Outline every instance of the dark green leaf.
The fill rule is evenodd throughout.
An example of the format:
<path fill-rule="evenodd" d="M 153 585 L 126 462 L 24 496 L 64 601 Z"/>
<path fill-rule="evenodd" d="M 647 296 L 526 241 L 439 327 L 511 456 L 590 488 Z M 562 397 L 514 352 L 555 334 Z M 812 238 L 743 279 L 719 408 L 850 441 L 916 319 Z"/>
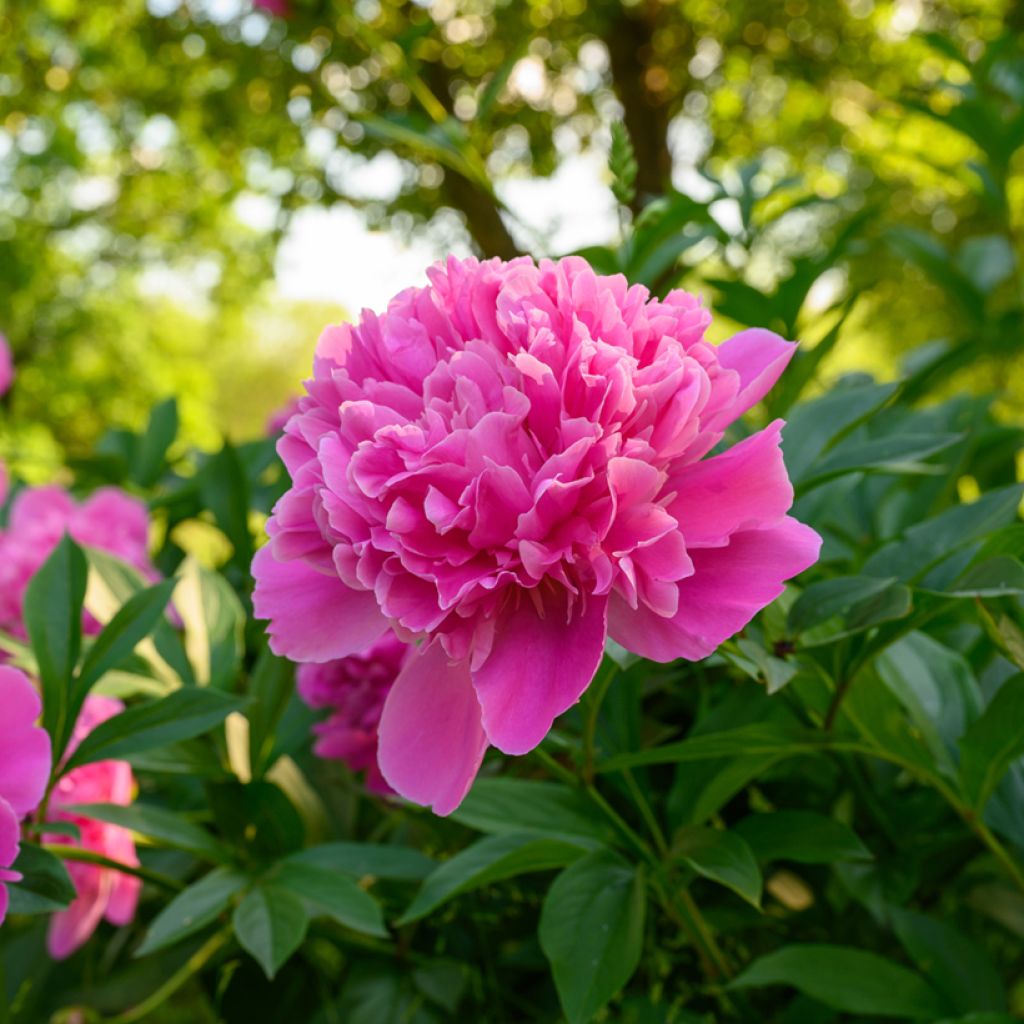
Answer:
<path fill-rule="evenodd" d="M 166 463 L 166 452 L 175 439 L 178 431 L 178 413 L 176 399 L 170 398 L 152 408 L 148 425 L 136 449 L 132 474 L 136 482 L 143 487 L 150 487 L 157 482 Z"/>
<path fill-rule="evenodd" d="M 245 472 L 236 450 L 228 441 L 219 452 L 210 458 L 199 475 L 200 490 L 204 504 L 213 514 L 216 524 L 232 544 L 234 551 L 233 562 L 247 572 L 253 553 L 253 542 L 248 520 L 249 500 L 249 488 Z"/>
<path fill-rule="evenodd" d="M 850 576 L 830 579 L 811 584 L 800 595 L 789 610 L 788 619 L 789 628 L 797 634 L 848 610 L 859 603 L 882 592 L 894 581 L 890 578 L 879 578 L 864 576 Z"/>
<path fill-rule="evenodd" d="M 673 852 L 699 874 L 730 889 L 759 909 L 762 890 L 762 876 L 753 852 L 743 838 L 733 832 L 696 825 L 688 825 L 678 830 L 673 841 Z"/>
<path fill-rule="evenodd" d="M 12 868 L 23 876 L 18 883 L 7 883 L 9 898 L 9 912 L 13 914 L 36 914 L 51 913 L 65 908 L 76 898 L 76 890 L 62 861 L 53 854 L 34 844 L 22 842 L 18 857 Z"/>
<path fill-rule="evenodd" d="M 839 861 L 871 859 L 872 855 L 850 828 L 835 819 L 804 811 L 780 811 L 747 816 L 732 829 L 748 843 L 759 861 L 786 860 L 803 863 L 828 863 Z"/>
<path fill-rule="evenodd" d="M 581 1024 L 592 1019 L 629 981 L 639 963 L 643 945 L 645 906 L 643 873 L 608 850 L 599 850 L 591 853 L 562 872 L 550 888 L 543 905 L 539 930 L 540 944 L 550 963 L 561 1004 L 570 1024 Z"/>
<path fill-rule="evenodd" d="M 294 691 L 294 665 L 285 659 L 276 657 L 267 648 L 262 653 L 250 677 L 249 692 L 251 699 L 248 713 L 249 723 L 249 760 L 253 776 L 259 778 L 273 764 L 273 752 L 276 727 Z"/>
<path fill-rule="evenodd" d="M 96 727 L 80 744 L 63 769 L 67 772 L 80 765 L 102 760 L 123 758 L 128 755 L 198 736 L 217 726 L 232 712 L 244 706 L 244 701 L 213 690 L 187 687 L 176 691 L 159 700 L 133 706 Z"/>
<path fill-rule="evenodd" d="M 294 859 L 283 861 L 273 876 L 273 885 L 283 887 L 312 904 L 313 912 L 326 914 L 339 923 L 361 933 L 381 937 L 387 937 L 380 905 L 350 877 Z"/>
<path fill-rule="evenodd" d="M 78 815 L 122 827 L 157 841 L 164 845 L 190 853 L 199 858 L 215 863 L 225 862 L 230 853 L 208 831 L 181 814 L 158 807 L 136 802 L 129 805 L 102 803 L 73 805 L 65 809 Z"/>
<path fill-rule="evenodd" d="M 500 778 L 484 779 L 477 780 L 459 808 L 451 815 L 454 820 L 483 832 L 494 834 L 514 832 L 537 832 L 552 835 L 565 835 L 590 838 L 598 842 L 606 842 L 613 836 L 605 820 L 594 812 L 593 805 L 572 789 L 559 783 Z"/>
<path fill-rule="evenodd" d="M 311 847 L 289 857 L 290 862 L 308 864 L 336 871 L 342 871 L 357 878 L 368 877 L 418 881 L 428 876 L 437 866 L 436 862 L 418 851 L 405 846 L 350 842 L 334 842 Z"/>
<path fill-rule="evenodd" d="M 504 835 L 490 836 L 478 841 L 443 863 L 426 879 L 410 906 L 397 923 L 403 925 L 422 918 L 444 903 L 461 893 L 479 888 L 517 875 L 563 867 L 585 854 L 585 846 L 567 839 L 544 838 L 534 833 L 510 833 Z"/>
<path fill-rule="evenodd" d="M 982 810 L 1002 777 L 1013 762 L 1024 754 L 1024 672 L 1005 681 L 980 717 L 967 731 L 960 742 L 960 780 L 964 794 L 976 810 Z"/>
<path fill-rule="evenodd" d="M 203 929 L 225 911 L 233 897 L 243 889 L 248 882 L 246 877 L 235 869 L 227 867 L 218 867 L 174 897 L 163 909 L 151 923 L 144 941 L 135 956 L 144 956 L 177 942 Z"/>
<path fill-rule="evenodd" d="M 946 592 L 952 596 L 969 598 L 1009 596 L 1024 594 L 1024 565 L 1019 559 L 1006 555 L 999 555 L 970 566 L 953 584 Z"/>
<path fill-rule="evenodd" d="M 273 979 L 279 969 L 300 946 L 305 936 L 309 919 L 303 900 L 287 889 L 271 884 L 263 884 L 253 889 L 235 910 L 233 917 L 233 927 L 238 941 L 259 963 L 268 979 Z"/>
<path fill-rule="evenodd" d="M 29 582 L 24 601 L 25 624 L 35 657 L 42 686 L 43 708 L 43 725 L 54 740 L 54 754 L 60 756 L 74 723 L 68 721 L 68 698 L 72 677 L 80 652 L 82 611 L 87 581 L 87 564 L 84 554 L 69 536 L 65 535 Z"/>
<path fill-rule="evenodd" d="M 730 988 L 748 988 L 781 985 L 792 987 L 836 1010 L 849 1013 L 917 1020 L 933 1020 L 944 1013 L 947 1008 L 937 992 L 917 974 L 878 955 L 842 946 L 805 944 L 787 946 L 758 959 L 730 984 Z"/>

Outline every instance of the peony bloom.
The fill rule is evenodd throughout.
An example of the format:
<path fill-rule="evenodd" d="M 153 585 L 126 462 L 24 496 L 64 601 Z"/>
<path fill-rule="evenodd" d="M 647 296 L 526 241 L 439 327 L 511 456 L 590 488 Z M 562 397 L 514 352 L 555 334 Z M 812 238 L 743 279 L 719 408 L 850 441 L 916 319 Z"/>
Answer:
<path fill-rule="evenodd" d="M 81 843 L 65 835 L 48 835 L 46 842 L 76 845 L 132 867 L 139 864 L 132 834 L 126 829 L 79 816 L 65 809 L 76 804 L 97 803 L 131 804 L 134 791 L 134 779 L 130 764 L 122 761 L 105 761 L 80 766 L 61 778 L 51 795 L 49 820 L 73 822 L 81 832 Z M 91 936 L 103 918 L 117 926 L 125 925 L 134 918 L 141 882 L 137 877 L 88 863 L 68 861 L 66 865 L 78 895 L 70 906 L 52 917 L 48 935 L 48 948 L 52 957 L 62 959 L 71 955 Z M 86 700 L 68 748 L 69 755 L 96 726 L 124 710 L 121 701 L 91 694 Z"/>
<path fill-rule="evenodd" d="M 302 699 L 313 709 L 331 708 L 332 713 L 328 719 L 315 727 L 318 738 L 313 750 L 321 758 L 342 760 L 353 771 L 366 771 L 367 789 L 380 794 L 393 793 L 381 774 L 377 763 L 378 727 L 385 699 L 394 681 L 412 650 L 390 633 L 363 652 L 321 664 L 302 664 L 297 671 L 297 688 Z"/>
<path fill-rule="evenodd" d="M 694 296 L 676 290 L 662 301 L 619 277 L 600 277 L 579 257 L 536 265 L 524 257 L 508 263 L 451 260 L 430 270 L 430 286 L 401 292 L 381 317 L 365 311 L 359 324 L 327 328 L 320 340 L 307 393 L 277 446 L 293 480 L 268 523 L 270 542 L 254 559 L 256 615 L 265 618 L 274 651 L 298 661 L 329 661 L 361 650 L 391 627 L 402 640 L 422 640 L 388 694 L 380 724 L 379 765 L 387 782 L 401 795 L 447 814 L 463 799 L 489 744 L 517 755 L 536 747 L 557 717 L 577 702 L 598 668 L 608 634 L 628 650 L 657 661 L 704 658 L 783 591 L 783 582 L 816 561 L 821 538 L 786 514 L 794 498 L 780 452 L 781 421 L 708 459 L 729 425 L 764 396 L 789 362 L 796 346 L 765 330 L 747 330 L 716 348 L 702 338 L 711 317 Z"/>
<path fill-rule="evenodd" d="M 13 359 L 9 344 L 5 336 L 0 332 L 0 397 L 6 394 L 12 385 L 15 373 Z"/>
<path fill-rule="evenodd" d="M 6 917 L 9 899 L 5 883 L 20 881 L 21 875 L 9 869 L 18 857 L 21 819 L 36 809 L 45 792 L 51 769 L 51 749 L 49 735 L 35 724 L 43 709 L 38 693 L 26 676 L 13 668 L 0 666 L 0 708 L 3 714 L 3 724 L 0 730 L 0 925 Z"/>
<path fill-rule="evenodd" d="M 10 512 L 8 529 L 0 532 L 0 628 L 20 638 L 26 637 L 23 622 L 23 602 L 28 583 L 67 531 L 77 543 L 102 549 L 134 566 L 150 579 L 155 579 L 157 574 L 148 557 L 148 514 L 144 503 L 113 487 L 101 488 L 80 504 L 62 487 L 53 485 L 26 489 L 15 497 Z M 100 627 L 89 615 L 85 617 L 87 632 L 96 633 Z"/>

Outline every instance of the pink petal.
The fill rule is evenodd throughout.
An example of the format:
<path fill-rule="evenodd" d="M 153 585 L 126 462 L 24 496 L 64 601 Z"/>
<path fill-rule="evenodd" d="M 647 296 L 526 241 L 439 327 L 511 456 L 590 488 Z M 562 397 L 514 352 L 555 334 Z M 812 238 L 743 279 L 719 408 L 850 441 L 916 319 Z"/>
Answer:
<path fill-rule="evenodd" d="M 679 611 L 671 618 L 661 618 L 642 605 L 635 612 L 616 594 L 609 605 L 609 632 L 616 642 L 640 656 L 664 663 L 680 657 L 695 661 L 708 656 L 717 646 L 743 628 L 755 614 L 784 592 L 783 582 L 812 565 L 818 557 L 821 539 L 812 529 L 788 517 L 769 529 L 739 532 L 731 537 L 727 546 L 692 550 L 695 574 L 679 583 Z"/>
<path fill-rule="evenodd" d="M 666 489 L 679 494 L 668 510 L 678 520 L 688 548 L 722 546 L 732 534 L 742 530 L 756 529 L 779 522 L 793 503 L 793 490 L 787 475 L 780 448 L 780 433 L 784 421 L 777 420 L 765 429 L 747 438 L 722 454 L 694 463 L 672 477 Z"/>
<path fill-rule="evenodd" d="M 740 378 L 739 391 L 734 401 L 714 417 L 707 427 L 713 430 L 722 429 L 760 401 L 777 381 L 796 351 L 796 343 L 788 342 L 773 332 L 759 328 L 753 328 L 737 334 L 717 347 L 718 359 L 724 368 L 736 371 Z"/>
<path fill-rule="evenodd" d="M 37 808 L 45 790 L 51 767 L 51 750 L 49 736 L 35 724 L 42 710 L 40 696 L 25 675 L 12 667 L 0 667 L 0 706 L 4 723 L 0 729 L 0 795 L 20 817 Z"/>
<path fill-rule="evenodd" d="M 440 644 L 435 643 L 413 655 L 398 676 L 385 702 L 379 728 L 378 763 L 385 780 L 397 792 L 408 800 L 432 807 L 438 815 L 448 815 L 459 805 L 474 780 L 487 746 L 480 720 L 480 710 L 466 661 L 450 663 Z"/>
<path fill-rule="evenodd" d="M 68 870 L 77 891 L 76 898 L 67 909 L 54 914 L 51 919 L 47 939 L 47 948 L 51 957 L 58 960 L 66 959 L 81 947 L 93 934 L 101 921 L 108 902 L 112 881 L 112 871 L 90 864 L 70 863 Z"/>
<path fill-rule="evenodd" d="M 268 629 L 271 649 L 277 654 L 296 661 L 322 662 L 360 652 L 383 635 L 389 624 L 380 611 L 373 593 L 351 590 L 335 576 L 321 573 L 299 560 L 279 562 L 268 544 L 256 553 L 252 569 L 256 582 L 253 598 L 255 618 L 271 620 Z"/>
<path fill-rule="evenodd" d="M 591 681 L 601 660 L 606 632 L 607 598 L 590 596 L 583 611 L 577 606 L 569 623 L 564 596 L 545 598 L 543 618 L 527 593 L 520 593 L 517 605 L 507 606 L 496 624 L 493 647 L 487 660 L 473 674 L 473 681 L 482 710 L 483 727 L 490 742 L 508 754 L 522 754 L 536 747 L 549 731 L 555 718 L 576 703 Z"/>

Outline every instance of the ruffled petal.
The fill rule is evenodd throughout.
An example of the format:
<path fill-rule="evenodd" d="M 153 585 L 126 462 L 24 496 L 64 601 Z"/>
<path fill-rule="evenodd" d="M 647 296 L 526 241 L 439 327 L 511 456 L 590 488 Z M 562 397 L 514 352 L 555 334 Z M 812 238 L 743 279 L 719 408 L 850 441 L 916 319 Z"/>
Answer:
<path fill-rule="evenodd" d="M 787 516 L 778 525 L 764 530 L 743 531 L 732 536 L 727 546 L 693 550 L 694 575 L 679 583 L 679 609 L 672 618 L 661 618 L 642 605 L 635 612 L 619 596 L 613 596 L 609 609 L 609 631 L 614 640 L 632 652 L 660 663 L 680 658 L 697 661 L 711 654 L 717 646 L 743 628 L 755 614 L 784 592 L 784 582 L 815 563 L 822 540 L 812 529 Z"/>
<path fill-rule="evenodd" d="M 255 555 L 252 569 L 256 582 L 252 601 L 256 618 L 271 620 L 267 628 L 273 653 L 296 661 L 322 662 L 360 652 L 384 635 L 389 624 L 380 611 L 373 593 L 353 590 L 334 575 L 320 573 L 299 560 L 279 562 L 268 544 Z"/>
<path fill-rule="evenodd" d="M 606 629 L 607 598 L 591 597 L 581 612 L 578 605 L 569 622 L 564 595 L 546 597 L 541 615 L 528 594 L 521 594 L 518 604 L 508 606 L 496 624 L 493 647 L 487 660 L 473 672 L 473 681 L 482 710 L 483 727 L 490 742 L 507 754 L 522 754 L 536 747 L 549 731 L 555 718 L 576 703 L 591 681 L 602 658 Z"/>
<path fill-rule="evenodd" d="M 797 347 L 796 343 L 787 341 L 773 332 L 759 328 L 753 328 L 739 333 L 717 347 L 717 356 L 722 367 L 736 372 L 740 379 L 739 390 L 735 400 L 718 413 L 707 426 L 712 430 L 722 430 L 763 398 L 776 382 L 794 355 Z"/>
<path fill-rule="evenodd" d="M 460 804 L 475 778 L 487 746 L 487 740 L 480 721 L 480 708 L 466 661 L 450 662 L 440 644 L 435 643 L 412 656 L 398 676 L 385 702 L 379 728 L 378 763 L 384 778 L 393 789 L 408 800 L 432 807 L 438 815 L 448 815 Z"/>
<path fill-rule="evenodd" d="M 793 489 L 786 472 L 780 447 L 782 420 L 777 420 L 763 430 L 747 438 L 721 454 L 690 465 L 672 477 L 667 489 L 678 494 L 668 510 L 679 524 L 688 549 L 723 546 L 733 533 L 776 524 L 793 504 Z"/>

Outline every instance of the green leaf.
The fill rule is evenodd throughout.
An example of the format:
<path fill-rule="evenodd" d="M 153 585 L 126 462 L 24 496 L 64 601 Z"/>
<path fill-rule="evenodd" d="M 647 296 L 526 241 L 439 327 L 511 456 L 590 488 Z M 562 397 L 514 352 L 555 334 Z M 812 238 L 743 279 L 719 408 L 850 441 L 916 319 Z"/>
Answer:
<path fill-rule="evenodd" d="M 280 968 L 301 945 L 306 933 L 309 920 L 303 900 L 288 890 L 272 884 L 266 884 L 255 887 L 236 909 L 233 915 L 233 927 L 240 945 L 255 958 L 268 978 L 272 980 Z"/>
<path fill-rule="evenodd" d="M 152 407 L 146 432 L 142 436 L 136 449 L 132 474 L 135 481 L 142 487 L 152 487 L 157 481 L 166 463 L 166 453 L 178 434 L 178 413 L 176 399 L 170 398 Z"/>
<path fill-rule="evenodd" d="M 1024 672 L 1005 681 L 992 699 L 982 715 L 967 731 L 960 742 L 960 758 L 959 773 L 961 786 L 965 796 L 976 810 L 982 811 L 999 782 L 1012 763 L 1024 753 Z"/>
<path fill-rule="evenodd" d="M 759 909 L 762 891 L 762 876 L 753 852 L 744 839 L 730 831 L 694 825 L 687 825 L 678 830 L 673 841 L 673 852 L 700 875 L 728 888 Z"/>
<path fill-rule="evenodd" d="M 903 433 L 883 436 L 866 440 L 851 440 L 839 445 L 826 457 L 815 463 L 801 479 L 796 492 L 801 495 L 837 477 L 856 472 L 867 472 L 891 474 L 913 474 L 934 472 L 937 467 L 920 465 L 921 460 L 951 447 L 963 438 L 960 434 L 916 434 Z"/>
<path fill-rule="evenodd" d="M 800 633 L 847 611 L 861 602 L 882 592 L 895 581 L 891 578 L 879 578 L 864 576 L 847 576 L 829 579 L 811 584 L 799 596 L 790 608 L 788 615 L 789 629 L 795 633 Z"/>
<path fill-rule="evenodd" d="M 199 858 L 214 863 L 222 863 L 230 857 L 230 852 L 206 830 L 183 815 L 163 808 L 136 802 L 129 805 L 98 803 L 73 805 L 65 808 L 69 812 L 91 819 L 123 827 L 169 847 L 190 853 Z"/>
<path fill-rule="evenodd" d="M 614 836 L 605 819 L 595 814 L 592 804 L 572 789 L 559 783 L 502 778 L 476 780 L 460 807 L 450 816 L 456 821 L 485 833 L 504 834 L 511 832 L 536 832 L 550 835 L 589 838 L 599 842 L 609 841 Z"/>
<path fill-rule="evenodd" d="M 249 761 L 254 778 L 260 778 L 273 762 L 275 729 L 294 691 L 295 670 L 293 664 L 285 659 L 276 657 L 268 649 L 264 649 L 249 679 L 249 692 L 251 700 L 248 712 L 249 726 Z"/>
<path fill-rule="evenodd" d="M 198 736 L 220 724 L 230 713 L 244 706 L 244 701 L 214 690 L 185 687 L 159 700 L 133 706 L 97 726 L 82 742 L 65 765 L 65 773 L 80 765 L 107 759 L 122 759 L 128 755 Z"/>
<path fill-rule="evenodd" d="M 1024 594 L 1024 565 L 1019 559 L 1006 555 L 999 555 L 970 566 L 945 592 L 951 596 L 969 598 L 1011 596 Z"/>
<path fill-rule="evenodd" d="M 823 863 L 872 859 L 872 854 L 849 827 L 832 818 L 804 811 L 780 811 L 751 815 L 745 818 L 734 827 L 733 831 L 746 841 L 760 862 L 786 860 L 802 863 Z"/>
<path fill-rule="evenodd" d="M 82 611 L 87 581 L 87 565 L 84 553 L 66 534 L 29 582 L 24 599 L 25 624 L 36 660 L 42 686 L 43 708 L 43 726 L 54 740 L 55 761 L 61 755 L 74 724 L 68 721 L 68 697 L 72 677 L 80 652 Z"/>
<path fill-rule="evenodd" d="M 423 880 L 437 867 L 436 862 L 418 851 L 405 846 L 351 842 L 333 842 L 310 847 L 289 857 L 289 862 L 307 864 L 337 871 L 342 871 L 357 878 L 371 877 L 399 880 Z"/>
<path fill-rule="evenodd" d="M 901 908 L 892 908 L 891 915 L 895 931 L 904 947 L 921 971 L 957 1012 L 968 1013 L 974 1010 L 988 1010 L 997 1011 L 1006 1009 L 1006 992 L 999 975 L 980 942 L 968 938 L 946 923 Z"/>
<path fill-rule="evenodd" d="M 320 867 L 289 858 L 282 862 L 272 879 L 275 886 L 280 886 L 308 901 L 316 912 L 325 914 L 341 924 L 361 933 L 379 937 L 388 937 L 380 905 L 351 878 Z"/>
<path fill-rule="evenodd" d="M 74 684 L 75 700 L 72 707 L 73 718 L 77 720 L 77 712 L 92 686 L 109 670 L 115 667 L 132 653 L 138 643 L 149 635 L 160 620 L 176 584 L 173 578 L 136 593 L 126 602 L 106 626 L 87 652 Z"/>
<path fill-rule="evenodd" d="M 782 985 L 794 988 L 836 1010 L 848 1013 L 930 1021 L 943 1014 L 947 1008 L 934 989 L 917 974 L 878 955 L 847 947 L 821 944 L 802 944 L 787 946 L 758 959 L 729 985 L 735 989 Z"/>
<path fill-rule="evenodd" d="M 234 550 L 232 561 L 247 573 L 253 554 L 253 541 L 249 526 L 249 488 L 243 465 L 236 450 L 229 442 L 225 442 L 220 452 L 210 458 L 198 476 L 201 496 L 205 505 L 213 514 L 216 524 L 230 541 Z"/>
<path fill-rule="evenodd" d="M 227 867 L 218 867 L 174 897 L 157 916 L 150 925 L 145 939 L 135 955 L 144 956 L 157 951 L 199 931 L 215 920 L 228 906 L 233 897 L 247 885 L 249 880 L 237 870 Z"/>
<path fill-rule="evenodd" d="M 6 883 L 9 896 L 9 913 L 14 914 L 45 914 L 65 909 L 76 897 L 76 890 L 62 861 L 53 854 L 32 843 L 22 842 L 18 857 L 11 869 L 23 875 L 18 883 Z"/>
<path fill-rule="evenodd" d="M 581 857 L 585 851 L 583 846 L 567 839 L 544 838 L 532 833 L 511 833 L 483 838 L 440 865 L 426 879 L 410 906 L 396 924 L 403 925 L 422 918 L 447 901 L 462 893 L 522 874 L 562 867 Z"/>
<path fill-rule="evenodd" d="M 598 850 L 577 861 L 558 876 L 544 900 L 539 929 L 540 944 L 550 963 L 561 1005 L 570 1024 L 581 1024 L 592 1019 L 629 981 L 637 967 L 642 953 L 645 909 L 643 870 L 628 864 L 611 851 Z"/>

